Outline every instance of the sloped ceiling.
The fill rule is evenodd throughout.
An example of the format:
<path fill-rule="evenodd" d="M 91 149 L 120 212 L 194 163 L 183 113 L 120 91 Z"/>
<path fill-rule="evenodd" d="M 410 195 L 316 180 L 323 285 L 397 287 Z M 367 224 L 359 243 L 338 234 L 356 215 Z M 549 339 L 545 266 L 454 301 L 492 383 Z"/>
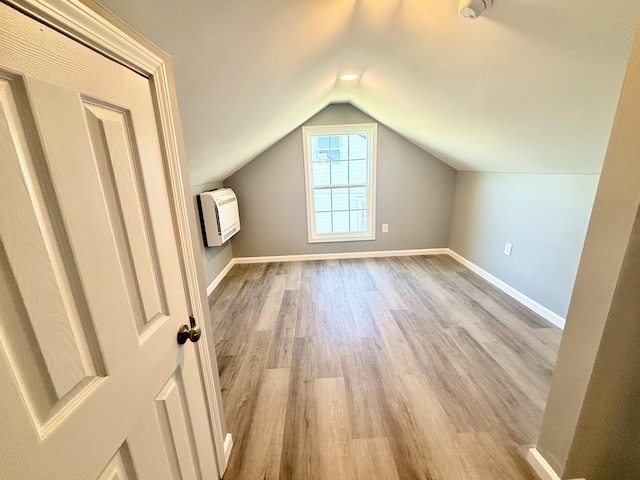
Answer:
<path fill-rule="evenodd" d="M 223 180 L 331 102 L 349 102 L 456 169 L 498 172 L 600 173 L 640 9 L 638 0 L 494 0 L 494 5 L 475 21 L 459 17 L 455 0 L 102 0 L 101 4 L 173 56 L 180 107 L 192 184 Z M 351 70 L 363 74 L 357 85 L 341 85 L 337 74 Z"/>

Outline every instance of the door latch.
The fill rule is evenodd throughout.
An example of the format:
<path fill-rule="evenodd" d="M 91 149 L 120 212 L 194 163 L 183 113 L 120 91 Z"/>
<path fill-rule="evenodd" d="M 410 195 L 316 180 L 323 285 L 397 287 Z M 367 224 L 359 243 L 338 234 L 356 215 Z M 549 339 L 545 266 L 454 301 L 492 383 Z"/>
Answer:
<path fill-rule="evenodd" d="M 178 332 L 177 336 L 177 340 L 180 345 L 184 344 L 188 340 L 194 343 L 198 342 L 201 336 L 201 329 L 196 325 L 194 317 L 190 316 L 189 318 L 190 322 L 190 328 L 187 324 L 181 326 Z"/>

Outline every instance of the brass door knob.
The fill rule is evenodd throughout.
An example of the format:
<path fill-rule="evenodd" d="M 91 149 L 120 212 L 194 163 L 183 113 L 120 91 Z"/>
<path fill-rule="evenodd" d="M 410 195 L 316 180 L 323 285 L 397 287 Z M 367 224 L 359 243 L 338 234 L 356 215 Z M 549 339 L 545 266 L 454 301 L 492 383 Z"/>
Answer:
<path fill-rule="evenodd" d="M 185 324 L 181 326 L 178 332 L 177 336 L 177 340 L 180 345 L 184 344 L 187 340 L 191 340 L 192 343 L 198 342 L 201 336 L 201 329 L 195 324 L 195 320 L 193 317 L 189 317 L 190 321 L 190 326 Z"/>

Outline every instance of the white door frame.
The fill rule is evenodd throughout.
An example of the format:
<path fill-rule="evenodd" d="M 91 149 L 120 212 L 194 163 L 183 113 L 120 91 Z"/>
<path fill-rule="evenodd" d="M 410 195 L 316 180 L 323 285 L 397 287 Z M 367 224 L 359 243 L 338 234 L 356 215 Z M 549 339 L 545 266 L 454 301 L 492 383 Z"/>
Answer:
<path fill-rule="evenodd" d="M 224 436 L 219 380 L 217 375 L 213 343 L 209 346 L 210 334 L 210 315 L 204 287 L 203 267 L 197 262 L 200 238 L 191 194 L 183 140 L 179 117 L 170 57 L 90 0 L 2 0 L 41 22 L 57 30 L 113 60 L 124 65 L 149 78 L 161 124 L 162 134 L 160 139 L 170 190 L 170 201 L 179 248 L 185 292 L 190 315 L 194 316 L 203 332 L 200 341 L 194 345 L 199 356 L 200 372 L 205 389 L 210 413 L 209 421 L 215 444 L 220 475 L 225 471 L 232 444 L 230 433 Z"/>

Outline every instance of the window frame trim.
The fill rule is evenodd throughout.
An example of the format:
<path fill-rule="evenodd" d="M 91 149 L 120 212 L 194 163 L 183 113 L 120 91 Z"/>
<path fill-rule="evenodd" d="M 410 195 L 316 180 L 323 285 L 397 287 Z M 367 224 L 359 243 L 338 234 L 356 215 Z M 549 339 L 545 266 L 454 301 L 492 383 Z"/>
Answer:
<path fill-rule="evenodd" d="M 307 224 L 307 243 L 351 242 L 349 241 L 371 241 L 376 239 L 376 187 L 377 153 L 377 123 L 356 123 L 352 124 L 302 126 L 304 171 L 305 177 L 305 189 Z M 367 231 L 362 233 L 318 234 L 315 230 L 315 200 L 313 194 L 315 190 L 312 183 L 311 135 L 332 135 L 351 135 L 360 133 L 365 133 L 369 135 L 369 140 L 367 146 L 368 159 L 370 164 L 367 173 L 368 186 Z M 349 187 L 348 183 L 338 187 Z"/>

